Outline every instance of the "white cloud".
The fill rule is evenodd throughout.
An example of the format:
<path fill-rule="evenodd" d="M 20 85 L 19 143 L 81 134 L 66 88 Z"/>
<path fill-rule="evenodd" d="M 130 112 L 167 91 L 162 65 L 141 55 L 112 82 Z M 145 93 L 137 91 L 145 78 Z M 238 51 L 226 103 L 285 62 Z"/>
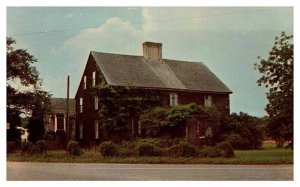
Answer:
<path fill-rule="evenodd" d="M 73 14 L 72 13 L 69 13 L 64 17 L 68 19 L 68 18 L 72 18 L 73 16 Z"/>

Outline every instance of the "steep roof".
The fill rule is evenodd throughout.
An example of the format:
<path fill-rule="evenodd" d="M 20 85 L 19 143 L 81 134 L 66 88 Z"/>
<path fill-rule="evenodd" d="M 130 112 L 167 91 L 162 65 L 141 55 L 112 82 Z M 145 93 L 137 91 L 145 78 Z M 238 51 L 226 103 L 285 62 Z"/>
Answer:
<path fill-rule="evenodd" d="M 51 98 L 51 112 L 54 113 L 59 113 L 66 114 L 66 107 L 67 103 L 66 98 Z M 71 115 L 75 115 L 75 99 L 69 99 L 69 113 L 70 117 Z"/>
<path fill-rule="evenodd" d="M 100 69 L 109 85 L 122 86 L 128 86 L 148 88 L 165 89 L 188 91 L 211 92 L 232 93 L 232 91 L 219 79 L 201 62 L 191 62 L 174 60 L 164 59 L 161 61 L 150 61 L 146 60 L 141 56 L 124 55 L 96 52 L 92 51 L 91 55 Z"/>

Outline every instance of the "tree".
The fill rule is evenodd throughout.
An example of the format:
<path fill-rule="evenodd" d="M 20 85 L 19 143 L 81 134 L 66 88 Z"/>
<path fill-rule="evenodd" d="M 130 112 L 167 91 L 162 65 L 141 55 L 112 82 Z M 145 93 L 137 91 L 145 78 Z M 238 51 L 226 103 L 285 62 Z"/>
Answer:
<path fill-rule="evenodd" d="M 11 38 L 7 38 L 7 42 L 6 44 L 7 50 L 6 54 L 7 60 L 7 121 L 10 125 L 7 136 L 8 140 L 16 140 L 20 138 L 17 136 L 13 137 L 10 135 L 15 135 L 16 127 L 18 125 L 20 125 L 21 121 L 20 114 L 30 115 L 33 110 L 37 109 L 37 102 L 42 103 L 43 101 L 46 106 L 50 103 L 50 93 L 46 92 L 41 89 L 42 82 L 39 78 L 39 74 L 36 68 L 32 65 L 38 61 L 36 59 L 24 49 L 16 49 L 12 46 L 17 42 Z M 21 85 L 23 89 L 15 88 L 14 84 Z"/>
<path fill-rule="evenodd" d="M 260 62 L 259 64 L 255 63 L 255 68 L 262 74 L 261 78 L 256 81 L 260 87 L 263 83 L 269 89 L 267 93 L 267 98 L 269 102 L 266 107 L 266 110 L 269 115 L 270 119 L 267 127 L 269 135 L 275 140 L 278 146 L 282 146 L 283 141 L 289 140 L 292 141 L 293 139 L 293 66 L 294 62 L 293 47 L 294 46 L 292 42 L 293 39 L 293 35 L 287 36 L 283 31 L 280 37 L 275 37 L 275 41 L 274 45 L 269 53 L 269 57 L 266 60 L 259 57 Z"/>

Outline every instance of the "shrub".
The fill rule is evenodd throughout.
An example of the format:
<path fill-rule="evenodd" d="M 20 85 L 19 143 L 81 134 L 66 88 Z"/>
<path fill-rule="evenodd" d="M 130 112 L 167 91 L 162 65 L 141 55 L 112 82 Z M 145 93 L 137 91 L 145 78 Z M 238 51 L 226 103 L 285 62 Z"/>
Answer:
<path fill-rule="evenodd" d="M 7 153 L 13 153 L 16 151 L 17 145 L 16 147 L 16 142 L 12 141 L 8 141 L 10 142 L 7 142 Z"/>
<path fill-rule="evenodd" d="M 173 156 L 188 157 L 193 157 L 198 155 L 197 150 L 198 149 L 194 146 L 193 146 L 186 142 L 180 142 L 179 144 L 171 146 L 168 151 L 169 151 L 169 156 Z"/>
<path fill-rule="evenodd" d="M 229 157 L 233 157 L 234 155 L 234 153 L 233 148 L 230 143 L 226 142 L 222 142 L 216 145 L 217 149 L 221 152 L 221 156 L 224 157 L 228 158 Z"/>
<path fill-rule="evenodd" d="M 32 154 L 33 148 L 33 144 L 30 142 L 23 142 L 21 145 L 21 153 L 24 154 Z"/>
<path fill-rule="evenodd" d="M 136 147 L 136 151 L 138 156 L 158 156 L 162 155 L 162 151 L 156 146 L 149 143 L 143 143 L 141 144 Z"/>
<path fill-rule="evenodd" d="M 70 140 L 68 143 L 67 148 L 68 154 L 74 156 L 80 156 L 81 153 L 80 150 L 79 146 L 77 141 Z"/>
<path fill-rule="evenodd" d="M 198 152 L 199 157 L 207 157 L 211 158 L 222 157 L 229 158 L 227 157 L 232 157 L 234 156 L 234 152 L 232 146 L 227 142 L 222 142 L 212 147 L 207 147 L 203 149 Z"/>
<path fill-rule="evenodd" d="M 47 141 L 43 140 L 38 140 L 33 147 L 33 153 L 42 154 L 47 153 L 48 147 Z"/>
<path fill-rule="evenodd" d="M 101 143 L 99 147 L 100 152 L 102 156 L 106 157 L 110 156 L 111 157 L 115 156 L 119 156 L 119 154 L 118 147 L 111 141 L 107 141 L 102 143 Z"/>
<path fill-rule="evenodd" d="M 234 113 L 232 114 L 226 119 L 221 123 L 221 127 L 220 131 L 222 132 L 223 141 L 227 141 L 232 145 L 234 149 L 258 149 L 262 146 L 263 138 L 264 138 L 263 133 L 263 125 L 264 121 L 261 119 L 241 112 L 238 114 Z"/>

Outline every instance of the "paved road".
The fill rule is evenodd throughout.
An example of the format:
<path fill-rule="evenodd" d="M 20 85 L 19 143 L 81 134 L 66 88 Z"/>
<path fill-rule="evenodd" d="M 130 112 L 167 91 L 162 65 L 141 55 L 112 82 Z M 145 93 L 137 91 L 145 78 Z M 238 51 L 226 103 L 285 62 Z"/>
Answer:
<path fill-rule="evenodd" d="M 7 162 L 7 180 L 89 180 L 107 180 L 111 181 L 120 180 L 126 181 L 147 180 L 179 180 L 208 181 L 215 180 L 219 181 L 228 180 L 245 180 L 249 181 L 256 180 L 293 180 L 293 165 L 187 165 L 147 164 L 97 164 L 91 163 L 87 164 L 79 163 L 45 163 L 23 162 Z"/>

